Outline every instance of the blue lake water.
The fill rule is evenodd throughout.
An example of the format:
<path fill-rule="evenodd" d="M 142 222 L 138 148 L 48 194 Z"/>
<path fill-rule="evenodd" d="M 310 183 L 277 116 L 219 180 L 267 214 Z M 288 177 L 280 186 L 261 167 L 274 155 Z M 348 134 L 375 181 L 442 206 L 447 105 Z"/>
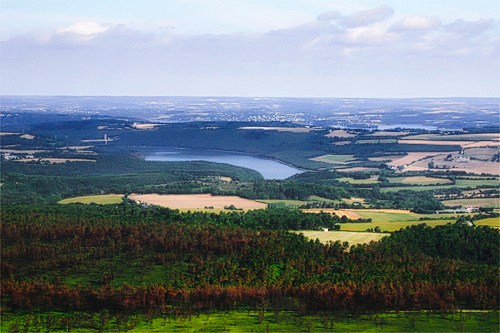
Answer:
<path fill-rule="evenodd" d="M 266 159 L 251 155 L 228 152 L 211 151 L 182 149 L 168 149 L 149 154 L 144 158 L 148 161 L 205 161 L 228 164 L 247 168 L 255 170 L 262 174 L 265 179 L 284 179 L 301 172 L 301 170 L 273 160 Z"/>

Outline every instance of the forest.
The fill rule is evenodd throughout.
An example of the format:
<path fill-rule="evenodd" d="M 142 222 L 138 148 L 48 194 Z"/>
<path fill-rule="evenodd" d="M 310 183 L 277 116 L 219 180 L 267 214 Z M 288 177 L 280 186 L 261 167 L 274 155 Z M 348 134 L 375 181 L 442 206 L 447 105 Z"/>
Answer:
<path fill-rule="evenodd" d="M 252 308 L 289 310 L 372 311 L 421 309 L 443 310 L 455 307 L 467 309 L 494 309 L 498 307 L 499 231 L 488 227 L 475 227 L 459 223 L 433 228 L 420 225 L 403 229 L 376 243 L 351 246 L 339 242 L 322 244 L 286 230 L 334 223 L 329 215 L 301 214 L 292 210 L 237 212 L 224 214 L 182 213 L 164 208 L 149 209 L 129 203 L 104 207 L 96 205 L 48 206 L 13 206 L 2 210 L 1 222 L 2 238 L 2 308 L 11 311 L 107 311 L 125 313 L 137 311 L 184 311 L 193 312 L 217 309 L 222 310 Z M 292 224 L 302 219 L 300 227 Z"/>

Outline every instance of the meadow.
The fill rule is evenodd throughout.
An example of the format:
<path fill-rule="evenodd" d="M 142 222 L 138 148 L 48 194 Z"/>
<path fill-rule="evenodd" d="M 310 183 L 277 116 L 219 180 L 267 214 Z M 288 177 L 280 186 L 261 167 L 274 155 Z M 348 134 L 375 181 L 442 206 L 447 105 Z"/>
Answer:
<path fill-rule="evenodd" d="M 106 195 L 98 195 L 82 196 L 64 199 L 58 202 L 60 204 L 66 204 L 77 203 L 88 204 L 93 203 L 103 205 L 111 204 L 115 204 L 123 202 L 123 194 L 108 194 Z"/>
<path fill-rule="evenodd" d="M 324 156 L 314 157 L 316 158 L 311 158 L 311 160 L 321 162 L 337 164 L 346 164 L 351 163 L 357 160 L 354 156 L 355 155 L 322 155 Z"/>
<path fill-rule="evenodd" d="M 169 195 L 147 194 L 140 195 L 136 194 L 129 195 L 129 199 L 134 200 L 140 203 L 152 205 L 156 205 L 173 209 L 205 209 L 210 206 L 213 209 L 224 209 L 227 207 L 233 206 L 238 209 L 248 210 L 251 209 L 263 209 L 267 207 L 267 204 L 234 196 L 214 196 L 210 194 L 177 195 Z"/>
<path fill-rule="evenodd" d="M 465 206 L 487 207 L 500 208 L 500 198 L 469 198 L 465 199 L 447 200 L 441 202 L 446 206 L 452 206 L 450 207 L 458 206 L 467 207 Z"/>
<path fill-rule="evenodd" d="M 449 179 L 445 178 L 440 178 L 421 176 L 415 176 L 411 177 L 391 177 L 387 178 L 390 184 L 394 183 L 411 184 L 419 185 L 440 184 L 448 184 L 453 182 Z"/>
<path fill-rule="evenodd" d="M 159 318 L 152 318 L 146 314 L 113 316 L 109 314 L 65 313 L 57 312 L 41 314 L 37 313 L 16 315 L 4 314 L 0 327 L 3 332 L 34 331 L 67 332 L 127 331 L 132 333 L 153 332 L 377 332 L 381 331 L 396 332 L 499 332 L 499 316 L 498 311 L 450 311 L 449 313 L 425 311 L 393 312 L 378 314 L 370 314 L 352 315 L 341 312 L 308 314 L 304 313 L 287 311 L 263 311 L 249 310 L 241 311 L 211 312 L 192 315 L 172 315 Z"/>
<path fill-rule="evenodd" d="M 306 237 L 313 240 L 317 239 L 321 242 L 325 244 L 330 241 L 334 242 L 338 240 L 342 243 L 348 242 L 350 246 L 357 244 L 368 244 L 372 241 L 378 241 L 384 237 L 388 236 L 388 234 L 381 233 L 365 232 L 359 232 L 337 231 L 297 231 L 297 233 L 302 234 Z"/>
<path fill-rule="evenodd" d="M 401 187 L 388 187 L 380 189 L 381 192 L 396 192 L 402 190 L 423 191 L 432 190 L 436 190 L 454 188 L 467 188 L 490 187 L 499 187 L 499 179 L 474 178 L 476 179 L 456 179 L 456 184 L 452 184 L 448 185 L 444 184 L 438 185 L 421 185 Z"/>
<path fill-rule="evenodd" d="M 347 182 L 351 184 L 376 184 L 380 181 L 377 179 L 372 178 L 364 179 L 357 179 L 346 177 L 342 177 L 344 178 L 338 178 L 337 181 L 343 182 Z"/>

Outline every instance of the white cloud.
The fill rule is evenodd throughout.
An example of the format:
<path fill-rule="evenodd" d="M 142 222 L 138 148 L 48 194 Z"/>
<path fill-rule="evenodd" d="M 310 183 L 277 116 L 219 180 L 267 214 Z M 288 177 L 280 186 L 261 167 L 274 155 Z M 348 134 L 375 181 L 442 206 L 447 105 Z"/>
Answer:
<path fill-rule="evenodd" d="M 391 31 L 396 31 L 398 32 L 416 30 L 428 30 L 437 28 L 441 26 L 442 24 L 438 19 L 433 17 L 413 16 L 407 16 L 402 20 L 392 25 L 390 28 Z"/>
<path fill-rule="evenodd" d="M 498 23 L 493 19 L 481 19 L 477 21 L 469 22 L 460 19 L 450 24 L 446 25 L 446 29 L 451 32 L 459 34 L 474 35 L 480 34 L 488 30 L 493 29 L 496 25 L 498 28 Z"/>
<path fill-rule="evenodd" d="M 110 28 L 107 26 L 101 25 L 95 22 L 77 22 L 70 26 L 64 27 L 60 27 L 56 30 L 56 34 L 72 33 L 74 34 L 88 36 L 97 34 L 102 33 L 108 30 Z"/>

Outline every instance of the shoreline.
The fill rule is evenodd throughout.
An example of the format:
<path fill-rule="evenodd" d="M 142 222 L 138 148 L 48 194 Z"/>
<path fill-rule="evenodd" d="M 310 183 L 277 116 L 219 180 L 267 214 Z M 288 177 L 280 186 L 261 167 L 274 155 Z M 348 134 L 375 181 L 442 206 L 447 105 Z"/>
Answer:
<path fill-rule="evenodd" d="M 303 168 L 295 165 L 291 163 L 280 160 L 276 158 L 254 153 L 237 151 L 230 150 L 216 149 L 194 148 L 179 147 L 165 146 L 120 146 L 126 148 L 136 148 L 145 150 L 149 149 L 150 150 L 176 150 L 187 151 L 212 152 L 229 153 L 239 155 L 249 156 L 271 161 L 276 162 L 281 164 L 298 170 L 301 172 L 314 171 L 314 170 Z M 216 163 L 222 163 L 220 162 L 213 162 Z M 141 158 L 145 159 L 145 156 Z"/>

